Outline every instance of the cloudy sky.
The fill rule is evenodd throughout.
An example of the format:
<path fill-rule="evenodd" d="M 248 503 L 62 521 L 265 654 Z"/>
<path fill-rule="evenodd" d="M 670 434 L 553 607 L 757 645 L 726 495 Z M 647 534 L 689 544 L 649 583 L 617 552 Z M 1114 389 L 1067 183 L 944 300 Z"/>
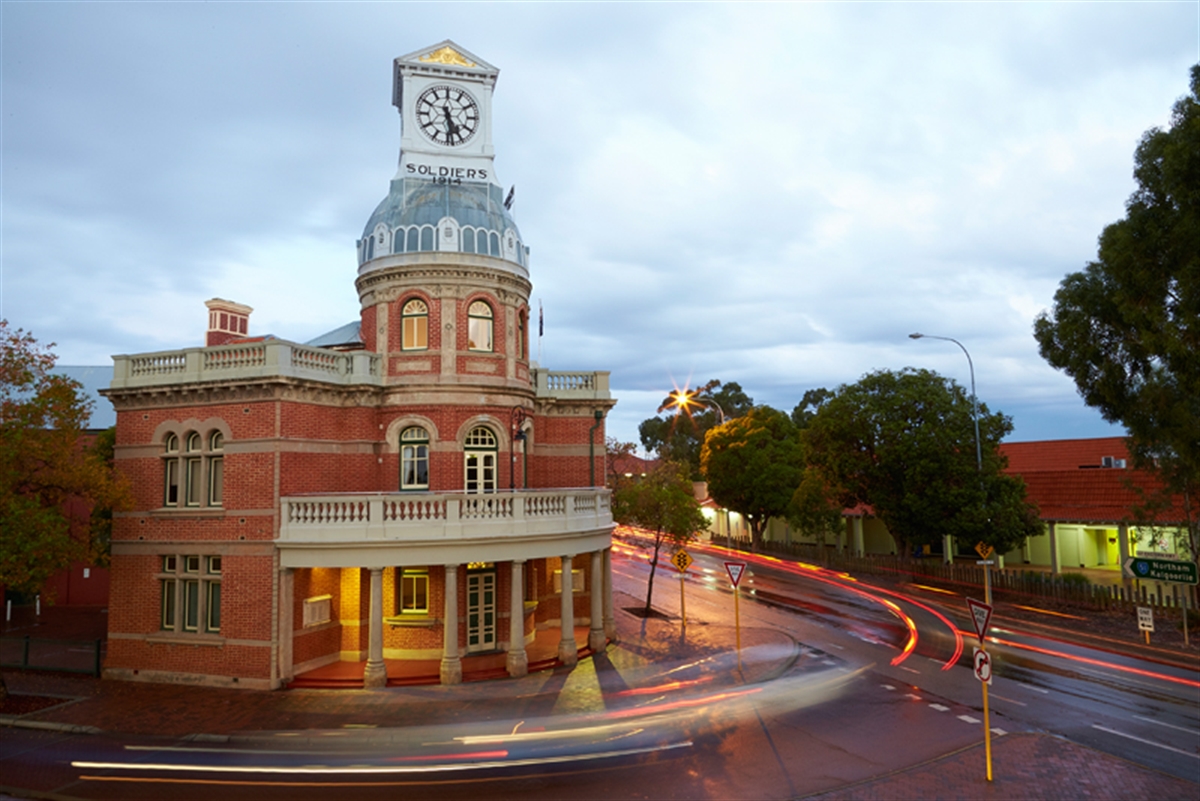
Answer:
<path fill-rule="evenodd" d="M 910 331 L 956 337 L 972 352 L 980 399 L 1014 417 L 1016 440 L 1117 435 L 1038 354 L 1030 329 L 1065 274 L 1092 260 L 1102 226 L 1120 218 L 1131 190 L 1132 152 L 1145 129 L 1164 125 L 1200 54 L 1200 3 L 1160 3 L 434 4 L 328 3 L 1 3 L 0 316 L 56 345 L 61 364 L 105 364 L 111 355 L 200 345 L 209 297 L 219 296 L 252 305 L 251 330 L 301 342 L 357 318 L 354 243 L 396 169 L 400 119 L 391 104 L 391 59 L 449 37 L 500 68 L 493 128 L 500 181 L 518 187 L 514 214 L 531 249 L 535 300 L 546 307 L 542 364 L 552 369 L 609 369 L 618 399 L 608 432 L 629 441 L 673 384 L 737 380 L 755 400 L 789 411 L 808 388 L 852 382 L 875 368 L 928 367 L 969 384 L 966 360 L 952 343 L 908 340 Z"/>

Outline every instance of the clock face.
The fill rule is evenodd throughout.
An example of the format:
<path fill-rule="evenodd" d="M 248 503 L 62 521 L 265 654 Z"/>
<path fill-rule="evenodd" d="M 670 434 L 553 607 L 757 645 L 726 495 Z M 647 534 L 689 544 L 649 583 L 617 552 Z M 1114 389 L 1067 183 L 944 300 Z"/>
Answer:
<path fill-rule="evenodd" d="M 415 108 L 417 124 L 424 135 L 436 144 L 451 147 L 464 144 L 471 139 L 479 128 L 480 114 L 478 103 L 465 89 L 447 85 L 435 85 L 426 89 L 417 99 Z"/>

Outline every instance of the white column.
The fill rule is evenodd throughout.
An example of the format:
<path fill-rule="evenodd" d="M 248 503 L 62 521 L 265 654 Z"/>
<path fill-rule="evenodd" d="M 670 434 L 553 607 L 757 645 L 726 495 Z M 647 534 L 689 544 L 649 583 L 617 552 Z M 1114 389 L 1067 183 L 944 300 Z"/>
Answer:
<path fill-rule="evenodd" d="M 528 674 L 528 661 L 524 639 L 524 585 L 523 572 L 524 560 L 511 562 L 510 624 L 509 644 L 506 661 L 507 673 L 512 677 L 520 677 Z"/>
<path fill-rule="evenodd" d="M 440 667 L 440 680 L 442 684 L 456 684 L 462 682 L 462 667 L 458 649 L 458 599 L 457 582 L 458 564 L 445 565 L 444 592 L 445 596 L 443 629 L 443 655 Z"/>
<path fill-rule="evenodd" d="M 1126 559 L 1130 557 L 1129 538 L 1128 526 L 1124 524 L 1119 524 L 1117 529 L 1118 533 L 1118 541 L 1119 559 L 1122 569 L 1122 575 L 1124 575 L 1124 566 Z M 1123 582 L 1126 586 L 1132 586 L 1132 580 L 1124 577 Z"/>
<path fill-rule="evenodd" d="M 953 537 L 947 534 L 943 539 L 944 563 L 947 564 L 952 564 L 954 556 L 954 546 Z"/>
<path fill-rule="evenodd" d="M 603 586 L 604 598 L 603 625 L 606 636 L 610 642 L 615 642 L 617 638 L 615 626 L 613 594 L 612 583 L 611 546 L 603 550 Z"/>
<path fill-rule="evenodd" d="M 280 571 L 279 594 L 279 646 L 278 671 L 281 682 L 285 684 L 294 678 L 293 664 L 294 660 L 294 569 L 284 568 Z"/>
<path fill-rule="evenodd" d="M 574 608 L 572 565 L 573 555 L 564 555 L 562 559 L 561 576 L 560 615 L 561 635 L 558 650 L 559 660 L 566 666 L 570 667 L 576 665 L 578 648 L 574 635 Z"/>
<path fill-rule="evenodd" d="M 606 643 L 605 632 L 603 626 L 603 589 L 604 585 L 603 572 L 603 550 L 598 550 L 592 553 L 591 560 L 590 593 L 590 624 L 588 646 L 594 652 L 599 652 L 604 650 Z"/>
<path fill-rule="evenodd" d="M 853 541 L 854 555 L 861 557 L 865 555 L 864 534 L 864 519 L 860 516 L 852 517 Z"/>
<path fill-rule="evenodd" d="M 1061 573 L 1061 558 L 1060 545 L 1055 521 L 1049 521 L 1048 526 L 1051 575 L 1057 575 Z"/>
<path fill-rule="evenodd" d="M 386 686 L 387 677 L 385 664 L 383 660 L 382 568 L 371 568 L 369 572 L 370 576 L 370 588 L 368 658 L 364 672 L 364 688 L 376 688 Z"/>

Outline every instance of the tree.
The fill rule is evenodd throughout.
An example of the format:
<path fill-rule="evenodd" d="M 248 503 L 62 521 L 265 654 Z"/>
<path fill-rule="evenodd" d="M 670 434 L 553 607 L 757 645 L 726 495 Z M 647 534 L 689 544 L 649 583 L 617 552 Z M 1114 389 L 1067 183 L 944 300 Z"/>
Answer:
<path fill-rule="evenodd" d="M 1154 128 L 1144 133 L 1134 155 L 1134 176 L 1138 186 L 1126 203 L 1127 217 L 1105 227 L 1099 238 L 1098 257 L 1082 271 L 1066 275 L 1055 295 L 1053 313 L 1042 313 L 1033 324 L 1042 358 L 1072 377 L 1086 404 L 1098 409 L 1106 420 L 1123 424 L 1128 432 L 1128 446 L 1136 466 L 1156 472 L 1164 484 L 1164 494 L 1181 497 L 1192 559 L 1200 559 L 1200 353 L 1200 63 L 1191 68 L 1190 94 L 1175 102 L 1169 130 Z"/>
<path fill-rule="evenodd" d="M 651 567 L 647 590 L 645 613 L 650 614 L 654 579 L 661 548 L 668 541 L 680 547 L 708 526 L 694 496 L 692 483 L 684 466 L 670 462 L 664 462 L 644 477 L 633 479 L 620 479 L 613 495 L 612 506 L 614 520 L 621 524 L 639 527 L 651 533 L 653 537 Z"/>
<path fill-rule="evenodd" d="M 658 408 L 659 416 L 646 419 L 639 425 L 639 434 L 645 451 L 655 453 L 661 459 L 679 462 L 687 467 L 693 480 L 701 480 L 700 453 L 707 431 L 721 422 L 720 414 L 706 398 L 711 398 L 724 414 L 726 420 L 742 416 L 753 408 L 753 401 L 735 381 L 724 384 L 715 379 L 697 388 L 680 390 L 667 396 Z"/>
<path fill-rule="evenodd" d="M 834 396 L 834 392 L 824 388 L 816 388 L 805 391 L 801 401 L 794 408 L 791 414 L 791 419 L 798 429 L 806 428 L 808 424 L 824 404 Z"/>
<path fill-rule="evenodd" d="M 636 456 L 636 443 L 622 442 L 614 437 L 607 437 L 605 442 L 606 450 L 606 464 L 608 469 L 607 486 L 611 489 L 615 489 L 621 476 L 620 468 L 623 464 Z"/>
<path fill-rule="evenodd" d="M 1004 458 L 998 451 L 999 440 L 1012 430 L 1010 418 L 979 405 L 979 426 L 983 463 L 981 471 L 977 466 L 971 400 L 961 386 L 930 371 L 907 368 L 899 372 L 880 371 L 866 375 L 857 383 L 839 388 L 803 431 L 810 469 L 818 471 L 832 500 L 845 509 L 861 503 L 870 505 L 896 539 L 903 554 L 911 553 L 912 546 L 939 543 L 945 535 L 992 544 L 1001 554 L 1017 546 L 1027 537 L 1043 533 L 1036 511 L 1025 500 L 1022 479 L 1002 473 Z"/>
<path fill-rule="evenodd" d="M 75 560 L 102 561 L 106 556 L 109 528 L 103 524 L 113 510 L 127 507 L 130 497 L 127 482 L 112 470 L 110 440 L 102 435 L 98 448 L 85 448 L 81 443 L 92 402 L 80 395 L 78 383 L 50 372 L 56 359 L 49 350 L 38 345 L 30 334 L 9 328 L 7 321 L 0 320 L 0 533 L 0 583 L 25 594 L 39 593 L 48 579 Z M 90 518 L 70 515 L 69 508 L 80 503 L 90 508 Z"/>
<path fill-rule="evenodd" d="M 786 515 L 791 500 L 804 475 L 804 452 L 795 426 L 785 413 L 760 405 L 742 416 L 710 430 L 706 435 L 701 456 L 701 463 L 710 496 L 721 505 L 743 515 L 750 524 L 752 553 L 761 547 L 762 535 L 769 518 Z"/>

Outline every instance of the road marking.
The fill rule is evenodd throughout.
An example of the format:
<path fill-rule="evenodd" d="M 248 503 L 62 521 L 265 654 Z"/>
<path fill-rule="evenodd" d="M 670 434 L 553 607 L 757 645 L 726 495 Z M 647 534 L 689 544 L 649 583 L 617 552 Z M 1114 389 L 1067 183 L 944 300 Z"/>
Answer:
<path fill-rule="evenodd" d="M 1016 704 L 1020 706 L 1027 706 L 1027 704 L 1016 700 L 1007 698 L 991 692 L 991 697 L 1000 700 Z"/>
<path fill-rule="evenodd" d="M 919 675 L 920 675 L 920 670 L 913 669 L 902 665 L 901 664 L 900 669 Z"/>
<path fill-rule="evenodd" d="M 939 704 L 934 703 L 929 705 L 932 709 L 942 712 L 949 711 L 949 707 Z"/>
<path fill-rule="evenodd" d="M 890 691 L 892 691 L 896 689 L 893 685 L 887 684 L 882 684 L 880 685 Z"/>
<path fill-rule="evenodd" d="M 836 645 L 838 644 L 828 643 L 829 647 L 832 647 L 839 650 L 845 650 L 844 646 Z"/>
<path fill-rule="evenodd" d="M 905 695 L 906 698 L 910 698 L 914 700 L 919 701 L 923 700 L 922 697 L 915 694 L 910 693 Z"/>
<path fill-rule="evenodd" d="M 972 724 L 977 724 L 981 722 L 980 720 L 966 714 L 957 716 L 957 718 L 965 722 Z"/>
<path fill-rule="evenodd" d="M 1129 734 L 1117 731 L 1094 723 L 1092 728 L 1146 744 L 1191 757 L 1195 759 L 1200 759 L 1200 754 L 1186 751 L 1158 743 Z"/>
<path fill-rule="evenodd" d="M 1177 726 L 1153 719 L 1137 715 L 1133 715 L 1132 717 L 1139 720 L 1152 723 L 1191 734 L 1200 734 L 1200 731 L 1190 728 Z"/>
<path fill-rule="evenodd" d="M 998 736 L 1004 736 L 1008 733 L 1005 730 L 998 728 L 993 727 L 991 730 L 992 733 Z"/>
<path fill-rule="evenodd" d="M 836 666 L 838 663 L 832 660 L 827 659 L 822 661 L 822 664 L 826 666 Z"/>
<path fill-rule="evenodd" d="M 1024 683 L 1018 683 L 1025 688 L 1037 692 L 1044 694 L 1049 694 L 1050 691 L 1047 689 L 1038 687 Z"/>

